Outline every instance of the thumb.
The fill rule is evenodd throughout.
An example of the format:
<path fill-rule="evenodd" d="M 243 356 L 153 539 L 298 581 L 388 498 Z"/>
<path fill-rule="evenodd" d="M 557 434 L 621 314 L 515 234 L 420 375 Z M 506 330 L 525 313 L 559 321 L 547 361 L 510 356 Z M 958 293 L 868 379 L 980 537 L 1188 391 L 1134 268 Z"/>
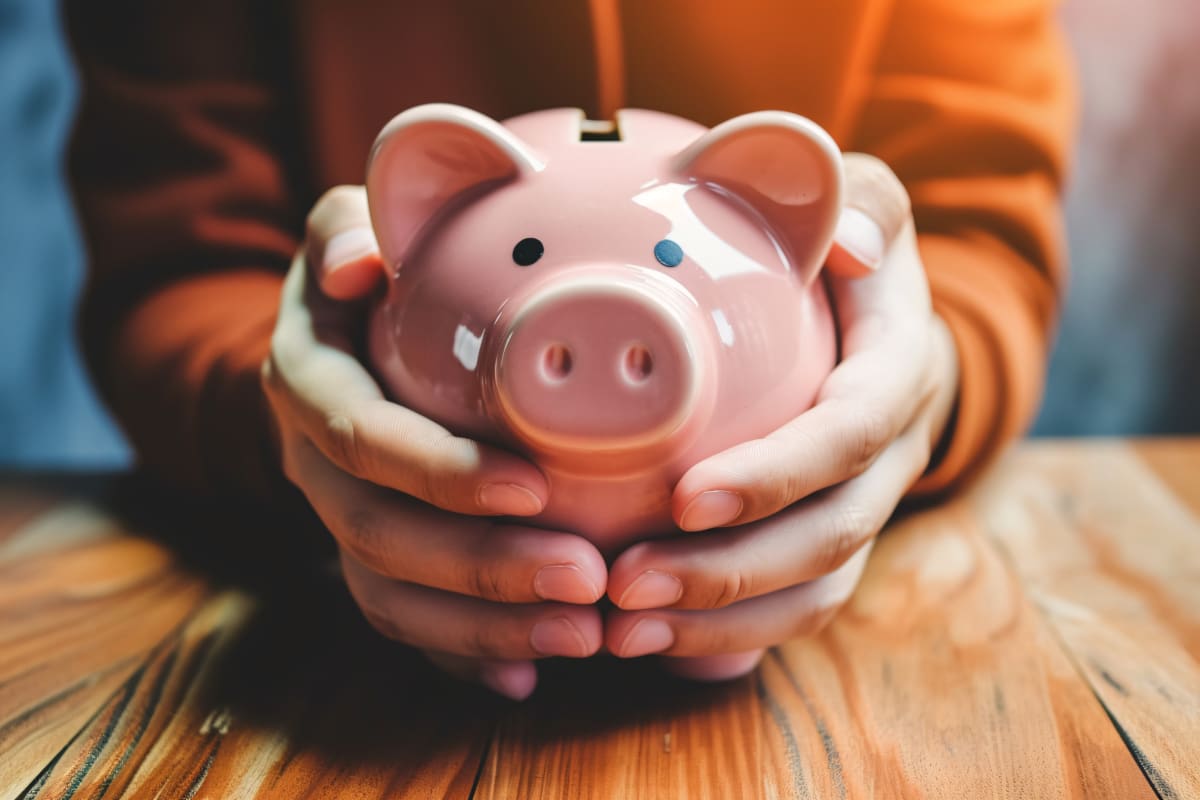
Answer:
<path fill-rule="evenodd" d="M 307 219 L 306 244 L 310 268 L 316 281 L 327 296 L 340 300 L 353 300 L 366 296 L 386 272 L 371 224 L 365 189 L 361 186 L 337 186 L 327 191 L 315 204 Z"/>
<path fill-rule="evenodd" d="M 907 192 L 900 180 L 884 162 L 873 156 L 860 153 L 847 153 L 844 157 L 845 179 L 844 206 L 836 229 L 833 246 L 827 259 L 827 266 L 836 275 L 847 278 L 863 277 L 875 272 L 884 261 L 887 251 L 898 234 L 911 221 L 911 203 Z"/>

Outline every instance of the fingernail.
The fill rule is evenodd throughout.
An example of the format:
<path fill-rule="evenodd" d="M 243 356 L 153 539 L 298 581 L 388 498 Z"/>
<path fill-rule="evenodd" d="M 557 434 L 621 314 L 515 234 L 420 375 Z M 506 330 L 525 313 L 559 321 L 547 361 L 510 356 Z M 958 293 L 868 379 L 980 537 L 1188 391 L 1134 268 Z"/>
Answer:
<path fill-rule="evenodd" d="M 835 234 L 835 240 L 846 252 L 870 270 L 877 270 L 883 260 L 886 243 L 883 232 L 879 225 L 863 211 L 852 207 L 846 207 L 842 212 L 839 218 Z"/>
<path fill-rule="evenodd" d="M 600 598 L 600 590 L 585 574 L 582 569 L 573 564 L 546 565 L 539 569 L 534 578 L 534 591 L 541 599 L 576 604 L 591 604 Z"/>
<path fill-rule="evenodd" d="M 533 649 L 543 656 L 561 656 L 581 658 L 588 656 L 591 652 L 581 631 L 567 617 L 557 617 L 537 622 L 531 630 L 530 643 Z"/>
<path fill-rule="evenodd" d="M 660 652 L 671 646 L 674 642 L 674 633 L 668 624 L 659 619 L 645 618 L 635 624 L 626 636 L 618 649 L 618 656 L 625 658 L 631 658 Z"/>
<path fill-rule="evenodd" d="M 490 662 L 482 665 L 479 675 L 480 682 L 495 692 L 516 701 L 522 701 L 529 697 L 536 685 L 537 679 L 536 667 L 530 662 L 518 661 L 516 662 Z"/>
<path fill-rule="evenodd" d="M 356 227 L 337 233 L 326 242 L 323 256 L 324 266 L 327 271 L 334 271 L 340 266 L 371 254 L 377 251 L 377 244 L 372 230 L 367 227 Z"/>
<path fill-rule="evenodd" d="M 478 491 L 477 502 L 482 509 L 492 513 L 517 516 L 529 516 L 539 513 L 543 507 L 542 501 L 530 490 L 520 485 L 508 483 L 483 484 Z"/>
<path fill-rule="evenodd" d="M 678 579 L 667 573 L 654 570 L 649 570 L 644 572 L 633 581 L 621 595 L 617 605 L 624 610 L 636 610 L 665 607 L 673 604 L 679 600 L 683 592 L 683 586 Z"/>
<path fill-rule="evenodd" d="M 680 528 L 689 531 L 699 531 L 721 526 L 734 520 L 742 513 L 743 501 L 738 494 L 723 490 L 709 490 L 701 493 L 687 505 L 680 519 Z"/>

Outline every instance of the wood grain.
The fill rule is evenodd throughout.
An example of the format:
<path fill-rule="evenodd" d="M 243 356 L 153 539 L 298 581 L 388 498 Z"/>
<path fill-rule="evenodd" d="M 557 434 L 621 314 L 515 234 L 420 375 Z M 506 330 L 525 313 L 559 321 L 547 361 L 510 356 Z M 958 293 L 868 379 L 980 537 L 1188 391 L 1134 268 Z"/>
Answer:
<path fill-rule="evenodd" d="M 131 537 L 115 535 L 111 518 L 68 505 L 28 522 L 25 530 L 9 536 L 0 552 L 0 712 L 0 796 L 10 797 L 25 787 L 72 738 L 112 691 L 136 671 L 142 659 L 193 611 L 205 590 L 200 582 L 171 569 L 170 555 L 153 545 Z"/>
<path fill-rule="evenodd" d="M 851 604 L 823 634 L 774 649 L 754 675 L 724 686 L 699 686 L 665 677 L 652 661 L 545 662 L 539 691 L 525 704 L 512 704 L 441 676 L 416 655 L 373 634 L 331 572 L 309 568 L 241 586 L 235 570 L 196 574 L 212 562 L 138 535 L 91 495 L 57 484 L 29 494 L 29 483 L 0 483 L 0 797 L 53 798 L 179 797 L 196 798 L 558 798 L 930 798 L 1200 798 L 1200 439 L 1182 442 L 1025 444 L 972 492 L 950 504 L 901 519 L 882 536 Z M 160 541 L 175 543 L 185 526 L 167 516 Z"/>
<path fill-rule="evenodd" d="M 1178 440 L 1166 438 L 1139 440 L 1128 444 L 1139 457 L 1172 492 L 1180 500 L 1188 504 L 1195 513 L 1200 515 L 1200 447 L 1181 446 Z"/>
<path fill-rule="evenodd" d="M 1200 798 L 1200 517 L 1126 445 L 1115 441 L 1065 446 L 1054 442 L 1027 446 L 1001 466 L 975 495 L 977 513 L 1026 585 L 1028 594 L 1042 611 L 1074 663 L 1104 707 L 1161 798 Z M 1200 472 L 1172 472 L 1172 482 L 1196 490 Z"/>
<path fill-rule="evenodd" d="M 377 638 L 331 585 L 306 596 L 295 596 L 269 606 L 234 592 L 214 595 L 181 632 L 167 640 L 110 698 L 77 738 L 33 784 L 26 798 L 147 796 L 295 798 L 300 797 L 468 797 L 489 735 L 482 713 L 498 704 L 479 691 L 439 677 L 413 655 Z"/>
<path fill-rule="evenodd" d="M 756 676 L 726 687 L 686 687 L 628 667 L 542 689 L 529 705 L 502 721 L 480 783 L 479 798 L 625 797 L 972 798 L 982 797 L 1153 798 L 1154 794 L 1100 706 L 1025 597 L 1016 576 L 998 557 L 962 503 L 896 524 L 880 541 L 853 602 L 823 635 L 776 648 Z"/>
<path fill-rule="evenodd" d="M 723 687 L 695 686 L 667 678 L 650 663 L 625 663 L 601 658 L 593 663 L 557 663 L 545 669 L 537 695 L 501 719 L 478 786 L 477 798 L 605 798 L 672 797 L 719 798 L 738 797 L 770 778 L 766 763 L 765 732 L 755 682 L 748 678 Z"/>
<path fill-rule="evenodd" d="M 806 713 L 793 715 L 801 729 L 819 733 L 823 752 L 811 752 L 805 763 L 827 765 L 812 775 L 813 796 L 884 797 L 1152 797 L 1134 762 L 1039 617 L 1024 596 L 1018 580 L 983 539 L 969 512 L 960 503 L 900 523 L 881 541 L 862 586 L 843 615 L 821 638 L 782 647 L 780 695 L 791 685 L 802 701 L 781 704 Z M 818 741 L 810 732 L 802 741 Z"/>

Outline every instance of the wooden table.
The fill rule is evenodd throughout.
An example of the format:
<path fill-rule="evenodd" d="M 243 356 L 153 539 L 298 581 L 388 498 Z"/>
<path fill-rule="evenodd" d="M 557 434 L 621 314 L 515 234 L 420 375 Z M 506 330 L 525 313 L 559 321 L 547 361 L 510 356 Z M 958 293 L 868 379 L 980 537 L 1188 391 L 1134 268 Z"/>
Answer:
<path fill-rule="evenodd" d="M 0 798 L 250 797 L 919 798 L 1200 798 L 1200 439 L 1145 442 L 1044 442 L 1021 445 L 963 498 L 898 520 L 883 534 L 853 602 L 823 634 L 774 649 L 754 676 L 723 686 L 694 686 L 666 679 L 648 663 L 600 661 L 548 664 L 535 698 L 519 706 L 442 678 L 405 649 L 381 640 L 360 620 L 335 579 L 318 571 L 254 590 L 186 565 L 142 523 L 130 523 L 79 487 L 0 480 Z"/>

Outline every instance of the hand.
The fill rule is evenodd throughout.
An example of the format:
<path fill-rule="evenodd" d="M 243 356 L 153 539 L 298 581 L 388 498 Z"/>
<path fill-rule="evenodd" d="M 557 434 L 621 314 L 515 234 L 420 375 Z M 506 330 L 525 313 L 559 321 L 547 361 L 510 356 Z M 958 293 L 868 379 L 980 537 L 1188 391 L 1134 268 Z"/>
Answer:
<path fill-rule="evenodd" d="M 388 400 L 354 354 L 352 331 L 361 327 L 365 309 L 348 301 L 368 296 L 384 274 L 362 187 L 338 187 L 321 198 L 310 214 L 306 239 L 285 280 L 277 325 L 263 373 L 263 386 L 274 417 L 285 475 L 300 488 L 337 541 L 347 586 L 367 619 L 383 634 L 422 649 L 435 663 L 459 676 L 480 681 L 501 693 L 521 700 L 533 690 L 537 678 L 532 659 L 553 655 L 580 657 L 592 655 L 601 646 L 601 620 L 593 603 L 604 594 L 606 565 L 598 550 L 582 537 L 489 519 L 486 515 L 529 516 L 543 509 L 549 489 L 537 467 L 516 456 L 454 435 L 432 421 Z"/>
<path fill-rule="evenodd" d="M 821 629 L 850 596 L 862 573 L 872 542 L 909 487 L 925 470 L 950 416 L 958 385 L 957 356 L 949 331 L 933 311 L 907 195 L 892 171 L 871 156 L 852 154 L 846 156 L 847 201 L 829 260 L 829 285 L 841 333 L 843 360 L 824 382 L 814 407 L 766 437 L 731 448 L 696 465 L 682 477 L 673 494 L 674 519 L 682 530 L 712 532 L 636 544 L 621 555 L 610 568 L 609 595 L 620 609 L 606 619 L 605 641 L 609 649 L 623 658 L 660 652 L 675 671 L 701 678 L 729 678 L 753 668 L 766 647 Z"/>

